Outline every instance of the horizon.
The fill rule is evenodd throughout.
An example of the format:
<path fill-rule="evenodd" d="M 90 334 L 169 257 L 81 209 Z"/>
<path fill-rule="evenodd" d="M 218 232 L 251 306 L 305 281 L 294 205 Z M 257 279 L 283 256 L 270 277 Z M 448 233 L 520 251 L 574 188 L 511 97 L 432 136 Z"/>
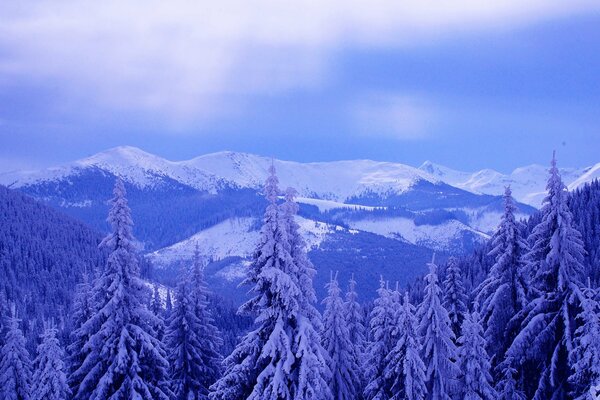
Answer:
<path fill-rule="evenodd" d="M 442 164 L 434 160 L 428 159 L 416 164 L 411 164 L 404 162 L 370 158 L 338 159 L 310 161 L 302 161 L 262 154 L 243 151 L 221 150 L 198 154 L 188 158 L 178 159 L 169 158 L 157 153 L 151 152 L 139 146 L 127 145 L 118 145 L 90 154 L 82 155 L 73 159 L 50 165 L 30 168 L 0 169 L 0 174 L 7 174 L 15 172 L 33 172 L 65 166 L 77 162 L 84 161 L 97 155 L 112 152 L 121 149 L 131 149 L 143 152 L 151 156 L 155 156 L 167 161 L 175 163 L 190 161 L 196 158 L 223 153 L 245 154 L 263 158 L 272 158 L 279 161 L 286 162 L 291 162 L 303 164 L 326 163 L 361 161 L 366 161 L 397 164 L 405 165 L 416 169 L 420 169 L 427 163 L 446 168 L 456 172 L 473 173 L 489 170 L 500 173 L 504 175 L 509 175 L 517 169 L 531 167 L 541 167 L 545 169 L 550 169 L 550 160 L 546 165 L 538 163 L 533 163 L 516 166 L 512 169 L 508 171 L 501 171 L 497 169 L 486 167 L 474 170 L 462 170 L 449 165 Z M 580 170 L 595 167 L 599 162 L 583 166 L 561 165 L 560 161 L 560 155 L 557 151 L 558 168 L 562 170 L 567 169 L 573 169 Z"/>

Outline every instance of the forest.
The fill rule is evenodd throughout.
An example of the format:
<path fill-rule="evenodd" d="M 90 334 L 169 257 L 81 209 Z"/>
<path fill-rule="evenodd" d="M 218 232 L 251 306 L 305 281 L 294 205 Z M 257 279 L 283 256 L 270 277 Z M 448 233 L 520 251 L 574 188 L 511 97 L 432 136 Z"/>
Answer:
<path fill-rule="evenodd" d="M 103 238 L 87 226 L 11 189 L 0 187 L 0 210 L 3 221 L 0 230 L 0 398 L 8 400 L 122 399 L 241 400 L 372 400 L 429 399 L 442 400 L 599 399 L 600 383 L 600 182 L 594 181 L 571 193 L 565 188 L 554 158 L 548 174 L 547 192 L 541 209 L 527 220 L 518 220 L 510 187 L 506 187 L 501 222 L 491 239 L 468 254 L 436 260 L 435 254 L 427 264 L 428 272 L 405 287 L 368 273 L 341 277 L 336 270 L 317 272 L 328 276 L 325 297 L 318 300 L 314 285 L 316 272 L 295 219 L 299 210 L 294 189 L 282 191 L 273 165 L 263 188 L 266 204 L 260 235 L 243 283 L 249 297 L 235 312 L 207 286 L 201 256 L 180 270 L 175 287 L 167 288 L 149 280 L 133 234 L 133 221 L 123 181 L 116 180 L 108 218 L 112 233 Z M 374 302 L 361 302 L 361 288 L 377 286 Z"/>

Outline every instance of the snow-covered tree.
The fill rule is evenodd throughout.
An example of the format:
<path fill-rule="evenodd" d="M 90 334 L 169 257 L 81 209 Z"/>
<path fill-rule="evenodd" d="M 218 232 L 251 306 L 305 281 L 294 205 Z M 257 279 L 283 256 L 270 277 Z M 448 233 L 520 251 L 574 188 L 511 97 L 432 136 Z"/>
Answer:
<path fill-rule="evenodd" d="M 425 375 L 425 366 L 420 356 L 421 348 L 419 337 L 417 333 L 418 322 L 415 315 L 415 307 L 410 303 L 408 292 L 405 292 L 403 304 L 398 316 L 398 323 L 399 337 L 391 352 L 386 358 L 386 366 L 384 372 L 386 378 L 392 382 L 391 392 L 393 394 L 390 400 L 420 400 L 424 399 L 426 394 Z"/>
<path fill-rule="evenodd" d="M 522 224 L 515 220 L 515 207 L 510 188 L 506 187 L 504 197 L 504 212 L 498 229 L 492 239 L 493 250 L 489 253 L 496 259 L 486 280 L 477 289 L 476 303 L 479 304 L 487 349 L 492 358 L 493 365 L 497 365 L 503 360 L 505 351 L 512 342 L 517 333 L 518 325 L 510 322 L 527 305 L 527 287 L 524 257 L 528 250 L 528 246 L 522 235 Z"/>
<path fill-rule="evenodd" d="M 297 319 L 301 322 L 293 334 L 294 340 L 293 351 L 297 359 L 292 374 L 298 382 L 297 395 L 301 398 L 312 398 L 314 393 L 329 391 L 327 383 L 330 373 L 327 360 L 327 352 L 321 345 L 320 332 L 322 328 L 321 316 L 316 307 L 316 296 L 313 284 L 313 279 L 316 272 L 306 253 L 306 244 L 299 231 L 299 226 L 295 219 L 299 207 L 295 200 L 297 193 L 295 189 L 289 187 L 285 192 L 285 201 L 280 208 L 287 239 L 294 264 L 290 270 L 290 274 L 297 284 L 301 294 L 298 301 L 299 306 Z"/>
<path fill-rule="evenodd" d="M 67 347 L 68 359 L 68 368 L 69 370 L 68 381 L 71 393 L 77 393 L 80 383 L 84 377 L 80 369 L 86 357 L 89 353 L 89 349 L 84 348 L 84 346 L 90 338 L 90 334 L 89 330 L 84 329 L 83 326 L 91 317 L 94 311 L 92 301 L 92 287 L 89 281 L 88 275 L 84 273 L 82 282 L 77 285 L 74 297 L 72 313 L 71 314 L 71 322 L 72 330 L 70 336 L 70 343 Z"/>
<path fill-rule="evenodd" d="M 392 340 L 392 332 L 395 326 L 396 318 L 395 310 L 393 308 L 393 302 L 392 293 L 388 288 L 385 281 L 381 278 L 380 283 L 380 287 L 377 291 L 378 297 L 374 302 L 374 306 L 370 315 L 370 324 L 369 341 L 367 349 L 366 362 L 367 369 L 366 374 L 367 385 L 364 391 L 365 398 L 369 400 L 379 400 L 388 399 L 392 396 L 391 389 L 392 383 L 390 379 L 386 379 L 385 372 L 385 360 L 395 344 Z"/>
<path fill-rule="evenodd" d="M 158 317 L 162 317 L 163 313 L 164 313 L 164 309 L 161 298 L 158 285 L 154 283 L 152 299 L 150 306 L 151 311 Z"/>
<path fill-rule="evenodd" d="M 571 396 L 576 399 L 596 400 L 596 398 L 591 395 L 590 388 L 595 387 L 600 391 L 600 308 L 597 299 L 597 292 L 589 286 L 591 286 L 588 277 L 588 287 L 584 288 L 582 292 L 583 298 L 581 304 L 581 310 L 577 318 L 580 324 L 576 331 L 575 346 L 571 354 L 571 362 L 573 366 L 573 373 L 569 379 L 573 388 Z"/>
<path fill-rule="evenodd" d="M 166 381 L 168 364 L 161 342 L 157 339 L 155 329 L 158 320 L 147 307 L 146 287 L 139 277 L 139 272 L 132 230 L 133 225 L 122 181 L 118 180 L 115 186 L 111 209 L 108 220 L 112 227 L 112 232 L 101 242 L 110 252 L 105 269 L 95 283 L 93 290 L 94 312 L 90 319 L 82 326 L 82 331 L 90 337 L 81 350 L 89 352 L 77 374 L 84 377 L 75 395 L 75 399 L 92 399 L 96 400 L 112 398 L 153 399 L 169 399 L 170 391 Z"/>
<path fill-rule="evenodd" d="M 331 361 L 330 368 L 332 373 L 329 383 L 333 397 L 338 400 L 355 400 L 358 396 L 359 387 L 360 381 L 358 373 L 359 369 L 351 341 L 345 316 L 344 304 L 336 276 L 334 276 L 327 285 L 328 295 L 324 300 L 325 310 L 323 317 L 323 330 L 322 334 L 323 346 L 328 353 Z"/>
<path fill-rule="evenodd" d="M 356 290 L 356 282 L 352 274 L 346 294 L 344 306 L 345 318 L 348 329 L 349 339 L 352 345 L 353 355 L 359 368 L 357 372 L 358 376 L 358 381 L 357 386 L 359 389 L 357 393 L 357 399 L 361 398 L 364 388 L 364 359 L 366 348 L 366 344 L 364 318 L 364 314 L 362 306 L 358 303 L 358 294 Z"/>
<path fill-rule="evenodd" d="M 25 346 L 25 339 L 22 332 L 18 326 L 18 320 L 13 317 L 6 318 L 7 326 L 4 344 L 0 350 L 0 397 L 4 400 L 31 400 L 31 363 L 29 354 Z"/>
<path fill-rule="evenodd" d="M 168 287 L 165 302 L 165 308 L 163 316 L 163 320 L 169 320 L 172 312 L 173 306 L 172 302 L 171 289 L 169 288 Z"/>
<path fill-rule="evenodd" d="M 422 359 L 426 367 L 426 376 L 429 399 L 442 400 L 449 400 L 456 387 L 456 382 L 459 372 L 456 364 L 457 356 L 457 349 L 454 343 L 455 338 L 447 311 L 441 304 L 441 290 L 438 281 L 437 267 L 433 260 L 429 265 L 430 271 L 426 278 L 426 284 L 423 301 L 419 307 L 417 316 L 420 321 L 418 331 L 421 338 L 422 348 Z"/>
<path fill-rule="evenodd" d="M 42 336 L 42 341 L 37 350 L 38 354 L 34 362 L 34 371 L 32 383 L 32 400 L 65 400 L 70 396 L 71 392 L 67 383 L 66 370 L 64 362 L 64 352 L 57 337 L 57 329 L 53 327 L 48 327 Z"/>
<path fill-rule="evenodd" d="M 463 320 L 467 311 L 466 303 L 469 301 L 465 293 L 462 272 L 458 260 L 454 257 L 450 257 L 447 263 L 446 272 L 446 278 L 444 281 L 444 287 L 443 306 L 448 312 L 453 332 L 456 338 L 460 335 L 462 323 Z"/>
<path fill-rule="evenodd" d="M 516 378 L 517 374 L 517 370 L 511 366 L 515 363 L 511 359 L 506 359 L 498 366 L 499 378 L 495 386 L 495 392 L 496 390 L 498 400 L 526 400 L 525 395 L 517 383 Z"/>
<path fill-rule="evenodd" d="M 204 278 L 204 267 L 202 262 L 198 245 L 196 245 L 192 266 L 189 277 L 190 287 L 190 294 L 194 312 L 199 322 L 198 332 L 201 344 L 200 356 L 202 364 L 203 374 L 200 381 L 204 390 L 202 392 L 208 394 L 208 390 L 213 383 L 220 377 L 222 357 L 219 351 L 222 347 L 223 343 L 220 332 L 216 326 L 209 306 L 208 295 L 208 288 Z"/>
<path fill-rule="evenodd" d="M 580 290 L 583 271 L 583 257 L 584 251 L 580 234 L 573 226 L 572 215 L 566 201 L 567 191 L 560 177 L 555 158 L 553 157 L 547 188 L 548 194 L 544 201 L 541 211 L 541 222 L 534 228 L 529 240 L 532 246 L 527 256 L 529 274 L 533 277 L 532 291 L 532 300 L 522 312 L 524 316 L 520 331 L 507 352 L 507 356 L 513 359 L 524 375 L 521 380 L 527 384 L 526 395 L 535 399 L 566 398 L 571 391 L 568 378 L 571 374 L 571 353 L 574 347 L 574 339 L 577 326 L 576 319 L 580 306 Z"/>
<path fill-rule="evenodd" d="M 191 292 L 187 274 L 181 272 L 175 294 L 175 302 L 168 325 L 165 339 L 170 365 L 171 374 L 170 374 L 172 390 L 177 399 L 196 400 L 206 398 L 208 394 L 208 387 L 203 384 L 204 380 L 205 366 L 202 358 L 203 348 L 201 333 L 203 331 L 202 324 L 196 313 L 194 301 Z"/>
<path fill-rule="evenodd" d="M 251 292 L 254 296 L 240 308 L 240 312 L 255 315 L 255 328 L 245 336 L 225 362 L 225 373 L 213 386 L 210 398 L 214 400 L 226 400 L 247 399 L 252 400 L 273 399 L 286 400 L 331 399 L 331 394 L 327 383 L 329 372 L 325 351 L 320 344 L 320 336 L 314 325 L 319 315 L 306 307 L 311 302 L 312 278 L 309 271 L 301 269 L 304 248 L 300 251 L 290 224 L 290 212 L 279 207 L 277 203 L 279 192 L 275 169 L 271 165 L 265 188 L 265 192 L 268 203 L 258 245 L 245 283 L 253 286 Z"/>
<path fill-rule="evenodd" d="M 462 334 L 458 340 L 459 346 L 459 364 L 461 373 L 459 386 L 461 391 L 461 399 L 468 400 L 495 400 L 496 394 L 492 386 L 492 377 L 490 373 L 491 368 L 488 354 L 485 348 L 485 340 L 483 337 L 483 330 L 479 322 L 479 314 L 476 312 L 472 313 L 467 313 L 462 326 Z"/>

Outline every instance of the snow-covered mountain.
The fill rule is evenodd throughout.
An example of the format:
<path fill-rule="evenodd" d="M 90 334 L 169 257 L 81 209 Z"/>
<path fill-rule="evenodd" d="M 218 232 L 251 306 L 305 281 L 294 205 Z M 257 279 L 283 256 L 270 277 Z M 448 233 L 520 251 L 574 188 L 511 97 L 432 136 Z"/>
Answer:
<path fill-rule="evenodd" d="M 540 165 L 532 165 L 518 168 L 509 174 L 503 174 L 491 169 L 486 169 L 474 172 L 465 172 L 455 170 L 427 161 L 418 168 L 442 181 L 456 187 L 475 193 L 495 195 L 502 195 L 505 187 L 510 185 L 514 196 L 518 201 L 535 207 L 539 207 L 545 195 L 545 189 L 548 172 L 548 168 Z M 560 168 L 562 179 L 571 190 L 600 177 L 600 163 L 586 168 Z"/>
<path fill-rule="evenodd" d="M 186 161 L 171 161 L 130 146 L 120 146 L 62 166 L 35 171 L 15 171 L 0 174 L 0 182 L 45 201 L 101 229 L 105 228 L 106 203 L 115 177 L 121 177 L 127 183 L 139 237 L 158 263 L 165 264 L 178 258 L 191 256 L 190 243 L 201 242 L 207 257 L 218 259 L 234 256 L 243 258 L 249 254 L 256 238 L 256 227 L 245 226 L 260 217 L 264 204 L 260 191 L 270 165 L 275 165 L 282 188 L 292 186 L 300 193 L 302 223 L 309 244 L 316 229 L 320 241 L 340 233 L 337 229 L 354 230 L 439 251 L 455 251 L 486 239 L 497 225 L 502 209 L 501 194 L 509 183 L 517 200 L 538 206 L 543 196 L 547 172 L 545 166 L 520 167 L 507 176 L 492 170 L 484 170 L 473 173 L 458 171 L 428 162 L 417 168 L 398 163 L 363 160 L 305 163 L 278 160 L 246 153 L 222 152 L 204 155 Z M 562 169 L 563 178 L 573 188 L 600 176 L 599 165 L 583 169 Z M 521 204 L 519 217 L 528 217 L 535 209 Z"/>

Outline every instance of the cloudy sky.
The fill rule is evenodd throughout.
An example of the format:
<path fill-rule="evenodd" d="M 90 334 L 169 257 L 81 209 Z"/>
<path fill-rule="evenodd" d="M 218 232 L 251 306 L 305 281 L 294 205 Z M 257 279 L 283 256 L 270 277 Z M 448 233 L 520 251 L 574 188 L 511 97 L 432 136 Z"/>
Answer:
<path fill-rule="evenodd" d="M 556 148 L 562 165 L 582 167 L 600 162 L 600 2 L 596 0 L 456 0 L 452 1 L 358 0 L 238 0 L 201 1 L 193 0 L 106 0 L 102 1 L 36 0 L 0 2 L 0 170 L 41 167 L 80 158 L 116 145 L 133 145 L 174 160 L 220 150 L 244 151 L 302 161 L 315 161 L 359 158 L 398 161 L 413 165 L 429 160 L 467 171 L 487 167 L 507 172 L 520 165 L 547 162 Z"/>

